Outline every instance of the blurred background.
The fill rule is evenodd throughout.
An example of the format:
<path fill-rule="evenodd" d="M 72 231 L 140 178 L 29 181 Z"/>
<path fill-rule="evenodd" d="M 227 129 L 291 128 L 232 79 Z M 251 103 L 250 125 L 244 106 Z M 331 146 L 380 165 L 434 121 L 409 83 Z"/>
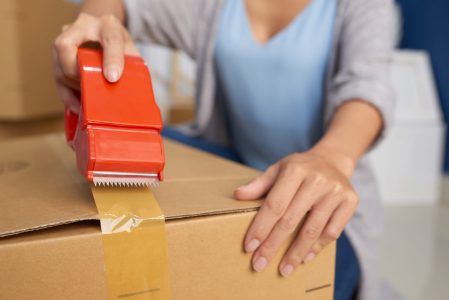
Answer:
<path fill-rule="evenodd" d="M 446 126 L 449 116 L 449 0 L 398 0 L 397 49 L 394 54 L 390 71 L 390 79 L 397 96 L 396 121 L 385 141 L 369 155 L 378 179 L 386 214 L 385 234 L 382 246 L 382 273 L 398 290 L 410 299 L 449 299 L 449 164 L 449 142 Z M 53 81 L 51 57 L 52 40 L 60 31 L 62 25 L 73 20 L 76 14 L 78 1 L 48 0 L 1 0 L 0 5 L 0 35 L 2 42 L 0 53 L 0 140 L 32 135 L 63 131 L 62 106 L 57 97 Z M 195 91 L 195 64 L 186 55 L 156 46 L 140 45 L 141 52 L 150 68 L 157 100 L 166 124 L 177 124 L 192 120 L 194 113 L 193 99 Z"/>

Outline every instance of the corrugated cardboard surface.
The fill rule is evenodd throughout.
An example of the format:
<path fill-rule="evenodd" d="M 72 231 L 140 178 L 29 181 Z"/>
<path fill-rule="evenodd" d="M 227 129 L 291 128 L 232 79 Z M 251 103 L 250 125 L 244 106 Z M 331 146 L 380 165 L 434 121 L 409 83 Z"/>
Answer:
<path fill-rule="evenodd" d="M 88 187 L 75 168 L 74 156 L 61 135 L 50 135 L 27 139 L 20 139 L 0 145 L 0 210 L 2 214 L 0 221 L 0 278 L 0 299 L 106 299 L 106 294 L 101 237 L 96 210 Z M 300 267 L 291 278 L 285 279 L 278 276 L 277 267 L 280 257 L 266 270 L 258 275 L 250 269 L 250 255 L 244 254 L 242 243 L 245 232 L 259 205 L 259 201 L 237 201 L 231 198 L 233 189 L 257 175 L 256 171 L 165 140 L 167 163 L 164 183 L 154 192 L 167 219 L 166 224 L 170 273 L 173 299 L 332 299 L 335 252 L 335 243 L 328 247 L 310 264 Z"/>
<path fill-rule="evenodd" d="M 0 56 L 0 120 L 18 120 L 31 119 L 58 114 L 63 110 L 57 95 L 52 72 L 52 41 L 60 33 L 62 25 L 72 22 L 75 16 L 77 9 L 76 5 L 63 0 L 1 0 L 0 5 L 0 35 L 1 39 Z"/>
<path fill-rule="evenodd" d="M 97 212 L 90 191 L 90 187 L 78 173 L 73 152 L 66 144 L 63 135 L 47 135 L 25 139 L 17 139 L 11 142 L 0 143 L 0 211 L 5 212 L 0 221 L 0 236 L 53 226 L 63 223 L 72 223 L 77 221 L 97 219 Z M 169 141 L 165 141 L 166 160 L 165 179 L 159 188 L 154 189 L 154 193 L 166 218 L 168 219 L 209 214 L 219 214 L 245 210 L 255 210 L 260 204 L 256 201 L 236 201 L 232 199 L 233 188 L 248 181 L 258 173 L 254 170 Z"/>

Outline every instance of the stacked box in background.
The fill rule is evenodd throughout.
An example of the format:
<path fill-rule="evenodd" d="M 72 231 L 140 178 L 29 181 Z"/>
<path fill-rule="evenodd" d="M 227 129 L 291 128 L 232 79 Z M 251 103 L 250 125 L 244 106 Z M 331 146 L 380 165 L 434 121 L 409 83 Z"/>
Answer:
<path fill-rule="evenodd" d="M 62 132 L 64 128 L 64 119 L 59 116 L 54 117 L 50 117 L 43 119 L 19 122 L 15 121 L 6 121 L 0 122 L 0 140 L 36 135 L 51 133 Z"/>
<path fill-rule="evenodd" d="M 0 34 L 2 41 L 0 52 L 0 138 L 15 136 L 15 131 L 24 136 L 27 132 L 16 128 L 15 124 L 20 128 L 30 128 L 30 135 L 34 132 L 48 132 L 47 128 L 52 128 L 55 121 L 54 117 L 62 115 L 62 106 L 57 96 L 52 69 L 52 44 L 54 39 L 60 32 L 63 25 L 69 23 L 74 19 L 77 9 L 77 5 L 61 0 L 1 0 L 0 5 Z"/>

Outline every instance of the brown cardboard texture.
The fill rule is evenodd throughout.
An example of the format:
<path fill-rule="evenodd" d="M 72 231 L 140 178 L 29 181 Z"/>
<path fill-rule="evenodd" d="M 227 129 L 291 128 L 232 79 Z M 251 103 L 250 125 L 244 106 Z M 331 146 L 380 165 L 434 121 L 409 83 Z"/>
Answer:
<path fill-rule="evenodd" d="M 88 185 L 76 170 L 74 155 L 61 135 L 48 135 L 0 143 L 0 254 L 0 299 L 107 299 L 101 233 L 96 208 Z M 244 253 L 242 242 L 247 228 L 261 203 L 260 201 L 237 201 L 232 198 L 234 188 L 252 179 L 258 173 L 251 169 L 167 140 L 165 144 L 167 165 L 165 171 L 165 181 L 153 192 L 166 218 L 166 230 L 172 299 L 332 299 L 333 291 L 335 252 L 335 242 L 327 247 L 310 263 L 299 267 L 290 278 L 280 278 L 277 269 L 281 252 L 264 272 L 256 273 L 251 270 L 250 255 Z"/>
<path fill-rule="evenodd" d="M 17 120 L 34 119 L 58 114 L 62 114 L 62 106 L 56 94 L 56 90 L 52 68 L 52 47 L 54 38 L 60 33 L 63 25 L 73 21 L 78 7 L 69 1 L 59 0 L 1 0 L 0 5 L 0 34 L 2 41 L 0 49 L 0 120 Z"/>

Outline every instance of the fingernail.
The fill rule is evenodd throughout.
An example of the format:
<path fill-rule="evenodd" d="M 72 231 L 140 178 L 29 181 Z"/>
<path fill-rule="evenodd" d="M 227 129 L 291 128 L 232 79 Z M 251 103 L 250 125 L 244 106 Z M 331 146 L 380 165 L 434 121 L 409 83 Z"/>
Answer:
<path fill-rule="evenodd" d="M 281 270 L 281 274 L 283 277 L 287 277 L 288 276 L 292 273 L 294 269 L 293 265 L 289 264 L 285 265 Z"/>
<path fill-rule="evenodd" d="M 315 258 L 315 253 L 311 252 L 307 254 L 303 260 L 304 265 L 305 264 L 311 261 Z"/>
<path fill-rule="evenodd" d="M 260 243 L 257 239 L 254 239 L 252 240 L 248 243 L 245 245 L 245 251 L 249 253 L 249 252 L 253 252 L 254 251 L 259 247 Z"/>
<path fill-rule="evenodd" d="M 264 270 L 266 267 L 268 263 L 267 259 L 264 257 L 260 257 L 254 262 L 253 267 L 256 272 L 260 272 Z"/>
<path fill-rule="evenodd" d="M 108 68 L 107 75 L 108 79 L 110 82 L 114 82 L 118 81 L 119 77 L 119 70 L 117 66 L 111 66 Z"/>

